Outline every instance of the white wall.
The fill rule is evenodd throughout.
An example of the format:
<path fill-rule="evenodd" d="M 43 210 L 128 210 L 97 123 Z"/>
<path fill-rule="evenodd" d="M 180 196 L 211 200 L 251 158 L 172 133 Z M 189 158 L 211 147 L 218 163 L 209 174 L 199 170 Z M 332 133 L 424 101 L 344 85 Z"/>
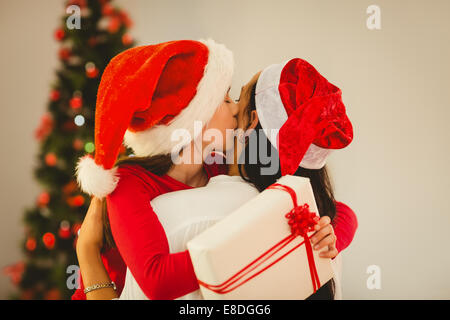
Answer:
<path fill-rule="evenodd" d="M 241 86 L 258 70 L 291 57 L 300 57 L 309 61 L 334 84 L 341 88 L 349 116 L 354 125 L 355 139 L 347 149 L 335 152 L 329 161 L 338 199 L 350 205 L 359 216 L 359 228 L 353 243 L 344 253 L 344 297 L 360 299 L 399 298 L 450 298 L 450 279 L 447 275 L 450 265 L 450 258 L 446 246 L 449 242 L 450 208 L 446 195 L 450 189 L 450 153 L 447 141 L 450 137 L 447 122 L 450 117 L 450 61 L 450 19 L 450 1 L 369 1 L 361 0 L 285 1 L 239 0 L 217 1 L 178 1 L 120 0 L 120 4 L 128 10 L 135 23 L 133 34 L 142 45 L 177 39 L 196 39 L 207 36 L 226 44 L 235 53 L 236 69 L 232 92 L 236 98 Z M 44 109 L 56 59 L 56 45 L 52 40 L 52 33 L 59 16 L 61 4 L 56 0 L 37 2 L 0 0 L 0 35 L 3 41 L 0 59 L 2 74 L 0 82 L 2 101 L 1 136 L 4 155 L 0 161 L 2 206 L 0 231 L 1 265 L 18 260 L 19 256 L 15 245 L 22 233 L 18 220 L 22 214 L 21 208 L 34 200 L 38 190 L 31 176 L 32 158 L 37 149 L 31 133 Z M 371 3 L 381 6 L 382 30 L 371 31 L 366 28 L 366 9 Z M 368 290 L 366 286 L 366 267 L 377 264 L 381 269 L 381 290 Z M 0 277 L 0 295 L 4 294 L 7 281 Z"/>
<path fill-rule="evenodd" d="M 64 9 L 60 1 L 50 1 L 0 0 L 0 37 L 2 41 L 0 53 L 0 138 L 2 155 L 0 159 L 0 267 L 14 263 L 22 259 L 20 248 L 20 242 L 23 238 L 24 230 L 21 220 L 24 212 L 24 208 L 33 205 L 40 189 L 33 179 L 33 166 L 38 150 L 38 145 L 34 138 L 34 130 L 38 126 L 41 116 L 44 112 L 50 88 L 51 81 L 55 79 L 53 72 L 57 65 L 57 45 L 53 39 L 53 33 L 56 28 L 58 20 Z M 13 287 L 5 276 L 0 275 L 0 298 L 7 298 Z"/>

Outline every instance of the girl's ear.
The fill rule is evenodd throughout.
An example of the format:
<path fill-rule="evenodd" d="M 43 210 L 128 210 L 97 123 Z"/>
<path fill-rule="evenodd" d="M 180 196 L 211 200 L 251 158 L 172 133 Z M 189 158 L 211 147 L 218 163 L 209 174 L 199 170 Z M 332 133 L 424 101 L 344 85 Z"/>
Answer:
<path fill-rule="evenodd" d="M 254 130 L 258 124 L 259 122 L 259 120 L 258 115 L 256 110 L 252 110 L 251 112 L 251 116 L 250 123 L 247 130 Z"/>

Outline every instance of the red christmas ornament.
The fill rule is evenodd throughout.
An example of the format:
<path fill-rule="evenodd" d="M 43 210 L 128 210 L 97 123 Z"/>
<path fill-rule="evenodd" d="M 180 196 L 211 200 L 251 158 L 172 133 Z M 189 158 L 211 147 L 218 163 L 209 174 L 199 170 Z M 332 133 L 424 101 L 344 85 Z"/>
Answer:
<path fill-rule="evenodd" d="M 41 117 L 41 121 L 39 126 L 35 131 L 35 138 L 40 141 L 41 141 L 47 137 L 51 132 L 53 128 L 53 120 L 50 113 L 46 113 Z"/>
<path fill-rule="evenodd" d="M 78 233 L 81 228 L 81 223 L 74 223 L 72 227 L 72 233 L 77 236 L 78 236 Z"/>
<path fill-rule="evenodd" d="M 56 165 L 57 163 L 57 158 L 55 154 L 53 153 L 48 153 L 45 157 L 45 162 L 47 165 L 48 166 L 52 167 Z"/>
<path fill-rule="evenodd" d="M 71 52 L 68 48 L 61 48 L 59 51 L 59 58 L 64 61 L 68 60 L 70 58 Z"/>
<path fill-rule="evenodd" d="M 68 239 L 71 235 L 70 229 L 59 229 L 58 234 L 60 238 L 64 239 Z"/>
<path fill-rule="evenodd" d="M 61 300 L 61 295 L 60 291 L 56 288 L 53 288 L 45 293 L 44 298 L 46 300 Z"/>
<path fill-rule="evenodd" d="M 131 20 L 126 12 L 122 10 L 121 9 L 118 13 L 118 15 L 122 23 L 128 28 L 130 28 L 132 25 L 132 20 Z"/>
<path fill-rule="evenodd" d="M 94 47 L 98 42 L 98 41 L 97 37 L 93 37 L 95 36 L 91 37 L 88 40 L 88 42 L 89 46 Z"/>
<path fill-rule="evenodd" d="M 21 291 L 20 298 L 22 300 L 33 300 L 34 294 L 34 290 L 32 289 L 28 289 Z"/>
<path fill-rule="evenodd" d="M 131 35 L 127 33 L 122 36 L 122 41 L 123 45 L 128 46 L 132 44 L 133 43 L 133 39 Z"/>
<path fill-rule="evenodd" d="M 55 237 L 52 232 L 48 232 L 43 235 L 42 240 L 47 249 L 51 250 L 52 249 L 54 248 L 55 244 Z"/>
<path fill-rule="evenodd" d="M 71 197 L 67 199 L 67 203 L 72 207 L 78 207 L 82 206 L 85 202 L 85 200 L 83 196 L 82 195 L 78 195 L 78 196 Z"/>
<path fill-rule="evenodd" d="M 77 109 L 81 107 L 83 102 L 82 98 L 78 96 L 73 97 L 70 101 L 70 107 L 74 109 Z"/>
<path fill-rule="evenodd" d="M 59 28 L 54 32 L 54 38 L 58 41 L 62 41 L 65 37 L 65 33 L 63 29 Z"/>
<path fill-rule="evenodd" d="M 78 126 L 72 121 L 66 121 L 63 125 L 63 129 L 66 131 L 72 131 L 78 128 Z"/>
<path fill-rule="evenodd" d="M 5 275 L 9 276 L 14 285 L 18 285 L 20 282 L 22 278 L 23 273 L 25 269 L 25 263 L 22 261 L 18 262 L 18 263 L 4 267 L 2 271 Z"/>
<path fill-rule="evenodd" d="M 73 5 L 77 5 L 78 6 L 82 9 L 86 8 L 87 4 L 86 0 L 70 0 L 69 2 L 68 0 L 67 6 Z"/>
<path fill-rule="evenodd" d="M 108 16 L 112 15 L 114 12 L 114 8 L 111 4 L 107 3 L 105 3 L 102 8 L 102 13 L 103 15 Z"/>
<path fill-rule="evenodd" d="M 28 251 L 34 251 L 36 249 L 37 243 L 35 239 L 36 238 L 29 237 L 26 242 L 25 246 Z"/>
<path fill-rule="evenodd" d="M 58 101 L 60 98 L 60 92 L 57 90 L 52 90 L 50 93 L 50 100 L 53 101 Z"/>
<path fill-rule="evenodd" d="M 68 195 L 74 192 L 78 188 L 77 183 L 73 180 L 72 180 L 64 186 L 62 190 L 65 195 Z"/>
<path fill-rule="evenodd" d="M 116 33 L 119 29 L 121 25 L 121 21 L 119 17 L 117 16 L 112 16 L 109 21 L 108 28 L 109 33 Z"/>
<path fill-rule="evenodd" d="M 43 192 L 38 196 L 37 205 L 40 207 L 45 207 L 49 204 L 50 200 L 50 196 L 48 192 Z"/>
<path fill-rule="evenodd" d="M 75 140 L 74 138 L 73 144 L 73 148 L 78 151 L 82 150 L 84 146 L 84 144 L 82 140 L 77 138 Z"/>

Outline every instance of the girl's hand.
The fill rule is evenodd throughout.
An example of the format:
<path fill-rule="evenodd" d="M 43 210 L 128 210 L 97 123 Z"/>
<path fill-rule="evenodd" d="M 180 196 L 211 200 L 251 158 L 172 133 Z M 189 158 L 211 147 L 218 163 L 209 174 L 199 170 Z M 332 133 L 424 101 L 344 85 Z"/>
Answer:
<path fill-rule="evenodd" d="M 103 210 L 103 203 L 100 199 L 93 197 L 87 213 L 82 224 L 77 242 L 76 249 L 81 273 L 84 286 L 86 287 L 98 284 L 110 283 L 111 280 L 103 264 L 101 256 L 101 250 L 103 246 L 103 222 L 102 218 Z M 87 300 L 107 300 L 119 297 L 113 288 L 103 288 L 86 293 Z"/>
<path fill-rule="evenodd" d="M 326 246 L 328 247 L 328 250 L 323 250 L 325 251 L 320 252 L 319 256 L 325 258 L 333 258 L 337 256 L 338 252 L 336 248 L 336 235 L 334 234 L 334 230 L 331 224 L 331 220 L 328 216 L 324 216 L 320 218 L 318 223 L 315 227 L 316 233 L 310 238 L 313 246 L 314 250 L 320 250 Z"/>
<path fill-rule="evenodd" d="M 91 250 L 100 251 L 103 246 L 103 231 L 102 208 L 103 204 L 101 200 L 93 196 L 87 213 L 82 224 L 77 242 L 77 251 L 87 248 Z"/>

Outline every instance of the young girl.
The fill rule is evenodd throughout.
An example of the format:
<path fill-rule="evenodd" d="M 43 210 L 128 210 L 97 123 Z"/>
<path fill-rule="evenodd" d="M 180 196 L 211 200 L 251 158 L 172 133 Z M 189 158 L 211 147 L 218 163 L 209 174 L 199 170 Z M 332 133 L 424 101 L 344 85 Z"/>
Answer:
<path fill-rule="evenodd" d="M 258 162 L 252 165 L 247 161 L 243 166 L 239 166 L 235 163 L 230 168 L 230 173 L 241 174 L 246 180 L 252 183 L 255 187 L 250 186 L 237 176 L 233 177 L 219 176 L 211 179 L 207 187 L 170 193 L 160 196 L 152 201 L 152 206 L 163 226 L 169 241 L 170 252 L 181 252 L 186 250 L 186 242 L 216 221 L 223 217 L 255 195 L 276 180 L 281 175 L 280 170 L 275 174 L 269 176 L 261 175 L 260 171 L 262 164 L 258 157 Z M 318 245 L 317 251 L 327 247 L 327 251 L 320 253 L 325 257 L 335 257 L 338 251 L 343 250 L 352 240 L 356 227 L 356 218 L 351 210 L 342 203 L 334 203 L 331 189 L 325 169 L 317 170 L 300 170 L 296 174 L 310 177 L 316 197 L 316 201 L 322 216 L 318 229 L 320 229 L 312 239 L 313 243 Z M 240 128 L 249 129 L 248 133 L 256 128 L 261 129 L 255 109 L 255 88 L 259 73 L 242 90 L 239 105 L 239 113 L 238 120 Z M 131 273 L 128 269 L 126 284 L 121 298 L 132 299 L 140 299 L 147 298 Z M 99 281 L 103 274 L 104 280 L 108 281 L 107 273 L 102 267 L 101 262 L 96 262 L 91 258 L 84 268 L 80 259 L 82 274 L 90 274 Z M 115 296 L 113 289 L 103 289 L 88 294 L 88 298 L 106 298 Z M 331 284 L 327 284 L 313 296 L 316 298 L 332 298 Z M 336 233 L 339 234 L 337 244 L 333 232 L 333 228 L 328 224 L 335 214 L 342 220 L 335 219 Z M 186 299 L 196 299 L 201 298 L 198 289 L 182 297 Z M 97 223 L 84 222 L 83 226 L 90 226 L 98 229 L 96 234 L 101 234 L 101 226 L 97 219 Z M 92 217 L 99 216 L 99 210 L 90 210 L 86 218 L 88 222 Z M 101 243 L 102 237 L 94 239 L 84 239 L 85 244 L 91 242 L 90 246 L 94 247 L 93 243 Z M 93 237 L 82 231 L 80 235 L 80 239 Z M 243 148 L 236 148 L 235 157 L 239 152 Z M 192 210 L 186 210 L 186 205 L 190 205 Z M 211 202 L 216 204 L 211 211 Z M 192 203 L 201 203 L 193 208 Z M 251 174 L 244 173 L 247 169 Z M 245 143 L 248 150 L 249 143 Z M 96 255 L 100 254 L 97 248 Z M 278 157 L 273 160 L 278 162 Z M 262 178 L 266 183 L 261 183 Z M 208 199 L 212 199 L 208 204 Z"/>

